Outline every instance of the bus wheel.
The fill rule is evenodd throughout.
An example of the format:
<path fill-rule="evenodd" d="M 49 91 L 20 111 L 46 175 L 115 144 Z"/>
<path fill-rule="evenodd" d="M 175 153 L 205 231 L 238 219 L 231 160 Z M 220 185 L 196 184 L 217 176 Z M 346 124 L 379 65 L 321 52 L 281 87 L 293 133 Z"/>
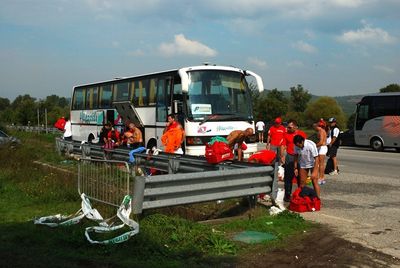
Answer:
<path fill-rule="evenodd" d="M 370 143 L 371 148 L 376 151 L 383 151 L 383 143 L 381 139 L 379 138 L 373 138 Z"/>

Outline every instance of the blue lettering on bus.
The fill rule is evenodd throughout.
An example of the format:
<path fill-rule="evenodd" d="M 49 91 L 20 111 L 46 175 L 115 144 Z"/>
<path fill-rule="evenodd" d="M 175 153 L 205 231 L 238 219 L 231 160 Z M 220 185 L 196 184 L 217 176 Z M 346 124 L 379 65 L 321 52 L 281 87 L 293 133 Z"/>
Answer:
<path fill-rule="evenodd" d="M 217 131 L 230 131 L 234 130 L 234 127 L 232 126 L 217 126 Z"/>
<path fill-rule="evenodd" d="M 98 117 L 96 112 L 94 112 L 90 113 L 81 111 L 80 114 L 80 120 L 85 123 L 97 123 L 97 119 Z"/>

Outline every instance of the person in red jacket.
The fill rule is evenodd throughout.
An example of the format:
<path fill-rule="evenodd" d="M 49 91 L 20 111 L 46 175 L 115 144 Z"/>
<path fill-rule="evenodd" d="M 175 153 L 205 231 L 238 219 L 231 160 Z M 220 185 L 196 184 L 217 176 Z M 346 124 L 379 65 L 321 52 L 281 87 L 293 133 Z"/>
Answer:
<path fill-rule="evenodd" d="M 184 141 L 185 133 L 183 128 L 179 122 L 177 122 L 175 117 L 173 114 L 169 114 L 167 118 L 168 121 L 164 130 L 164 132 L 161 138 L 162 143 L 164 146 L 164 151 L 168 153 L 183 154 L 183 151 L 181 147 Z"/>
<path fill-rule="evenodd" d="M 282 124 L 282 119 L 278 116 L 274 121 L 274 125 L 269 128 L 266 149 L 275 151 L 277 153 L 277 157 L 281 157 L 282 158 L 283 156 L 280 151 L 281 151 L 280 148 L 283 143 L 283 138 L 286 131 L 286 129 Z M 282 162 L 282 159 L 279 159 L 280 162 Z"/>
<path fill-rule="evenodd" d="M 286 155 L 284 161 L 283 160 L 284 166 L 284 182 L 285 194 L 284 201 L 289 203 L 290 199 L 292 190 L 292 181 L 295 176 L 294 166 L 294 162 L 295 146 L 293 140 L 295 135 L 299 135 L 305 138 L 307 138 L 306 134 L 302 131 L 298 129 L 298 126 L 296 120 L 290 119 L 286 128 L 287 131 L 284 135 L 283 141 L 281 149 L 282 155 Z M 297 181 L 299 185 L 299 180 L 297 180 Z"/>

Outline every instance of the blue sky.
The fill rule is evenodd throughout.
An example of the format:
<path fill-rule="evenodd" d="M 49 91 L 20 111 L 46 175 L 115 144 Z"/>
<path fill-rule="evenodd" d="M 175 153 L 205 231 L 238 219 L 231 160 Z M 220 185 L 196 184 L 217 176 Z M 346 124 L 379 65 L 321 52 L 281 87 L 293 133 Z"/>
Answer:
<path fill-rule="evenodd" d="M 69 97 L 74 85 L 201 64 L 207 62 L 252 70 L 262 76 L 265 88 L 286 90 L 300 83 L 314 95 L 334 96 L 372 93 L 391 83 L 400 83 L 400 0 L 204 0 L 200 1 L 180 0 L 80 0 L 0 0 L 0 96 L 13 100 L 17 95 L 28 94 L 39 99 L 52 94 Z"/>

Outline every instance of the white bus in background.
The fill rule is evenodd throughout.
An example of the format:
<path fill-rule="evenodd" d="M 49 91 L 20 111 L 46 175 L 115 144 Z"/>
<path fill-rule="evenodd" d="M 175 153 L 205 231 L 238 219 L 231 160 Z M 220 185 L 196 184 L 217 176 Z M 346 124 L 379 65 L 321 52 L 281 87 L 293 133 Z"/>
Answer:
<path fill-rule="evenodd" d="M 354 135 L 356 145 L 369 146 L 373 149 L 379 151 L 383 150 L 385 148 L 396 148 L 397 151 L 400 151 L 400 92 L 395 93 L 381 93 L 364 96 L 357 105 L 355 122 Z"/>
<path fill-rule="evenodd" d="M 253 111 L 250 91 L 246 77 L 252 76 L 260 92 L 264 89 L 261 77 L 253 72 L 226 66 L 203 65 L 137 76 L 120 78 L 112 80 L 76 86 L 73 89 L 71 109 L 72 136 L 74 140 L 82 141 L 97 142 L 100 131 L 106 122 L 112 122 L 122 130 L 127 122 L 134 122 L 143 132 L 146 147 L 151 148 L 155 146 L 162 149 L 161 137 L 166 124 L 167 115 L 171 113 L 176 114 L 185 131 L 186 137 L 184 144 L 184 152 L 189 155 L 204 155 L 205 145 L 212 137 L 217 136 L 225 137 L 233 130 L 243 130 L 250 127 L 254 129 Z M 254 139 L 246 141 L 248 148 L 245 152 L 245 157 L 258 150 Z"/>

